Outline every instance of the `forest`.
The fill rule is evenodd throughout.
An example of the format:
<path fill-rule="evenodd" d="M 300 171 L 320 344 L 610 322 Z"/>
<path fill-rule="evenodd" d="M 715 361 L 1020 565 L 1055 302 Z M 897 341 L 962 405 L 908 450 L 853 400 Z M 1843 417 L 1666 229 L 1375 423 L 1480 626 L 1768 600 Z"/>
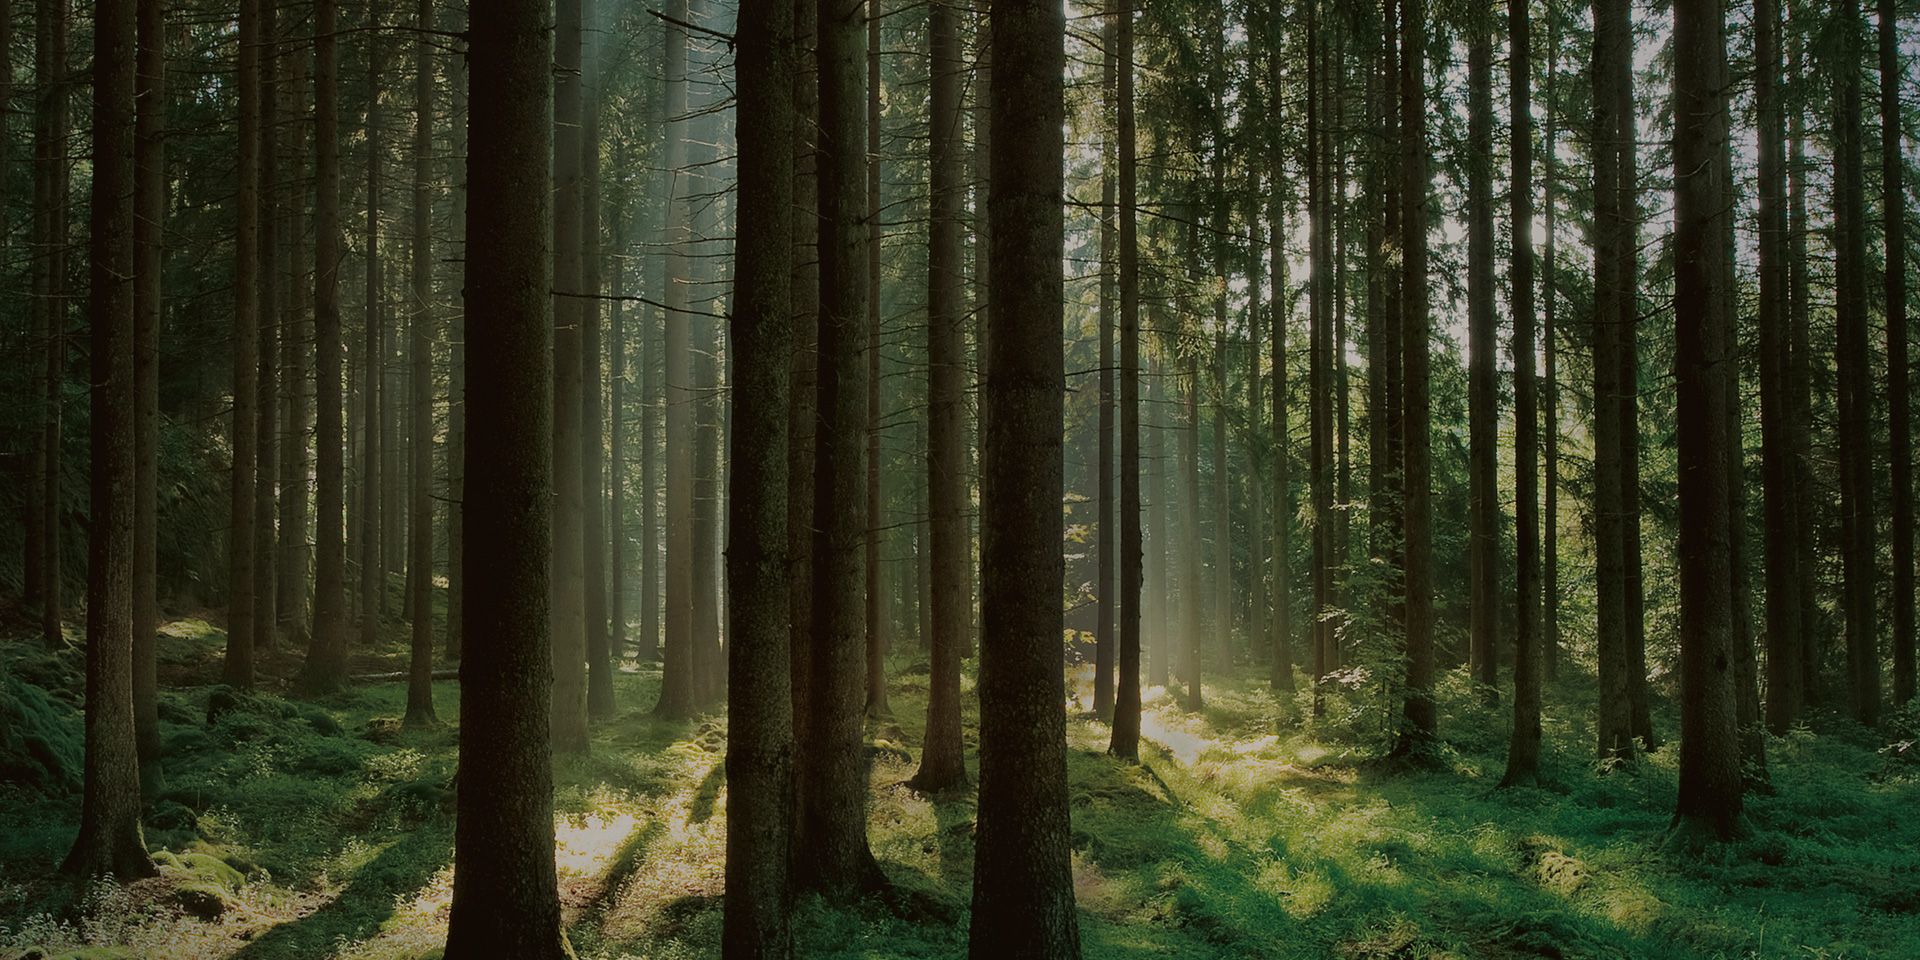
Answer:
<path fill-rule="evenodd" d="M 1911 960 L 1920 954 L 1920 745 L 1909 291 L 1919 31 L 1899 0 L 1480 0 L 658 0 L 0 0 L 0 919 L 0 960 L 473 960 L 477 958 L 1312 958 L 1328 960 Z"/>

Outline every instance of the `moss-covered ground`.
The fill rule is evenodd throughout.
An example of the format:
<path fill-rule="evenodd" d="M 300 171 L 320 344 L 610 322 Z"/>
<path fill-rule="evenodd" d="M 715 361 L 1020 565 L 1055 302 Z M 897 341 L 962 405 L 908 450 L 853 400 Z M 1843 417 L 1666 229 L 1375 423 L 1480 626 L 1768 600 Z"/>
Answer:
<path fill-rule="evenodd" d="M 1246 676 L 1207 687 L 1207 710 L 1187 714 L 1156 689 L 1148 694 L 1146 763 L 1130 766 L 1104 756 L 1108 728 L 1082 712 L 1069 713 L 1074 860 L 1072 865 L 1087 958 L 1337 958 L 1341 960 L 1599 960 L 1913 960 L 1920 957 L 1920 765 L 1911 759 L 1912 722 L 1880 736 L 1835 721 L 1768 742 L 1773 794 L 1750 796 L 1747 838 L 1697 855 L 1662 849 L 1677 784 L 1671 745 L 1630 768 L 1599 772 L 1589 765 L 1592 682 L 1572 678 L 1549 693 L 1545 787 L 1498 791 L 1508 720 L 1451 676 L 1442 694 L 1444 743 L 1436 764 L 1413 768 L 1379 761 L 1379 719 L 1338 699 L 1324 720 Z M 74 886 L 50 873 L 74 838 L 80 751 L 78 656 L 0 640 L 17 743 L 0 794 L 0 960 L 36 957 L 410 960 L 433 956 L 443 941 L 451 890 L 451 823 L 458 726 L 404 729 L 405 686 L 368 683 L 321 701 L 291 699 L 279 682 L 298 664 L 290 652 L 264 658 L 262 693 L 238 693 L 213 684 L 223 635 L 208 622 L 179 620 L 162 643 L 165 787 L 148 803 L 144 829 L 164 875 L 130 888 Z M 717 958 L 725 819 L 724 715 L 668 724 L 649 717 L 659 673 L 629 664 L 617 677 L 618 715 L 597 724 L 591 753 L 555 760 L 560 885 L 575 950 L 584 958 Z M 874 723 L 870 841 L 896 891 L 851 911 L 803 901 L 794 914 L 802 956 L 826 958 L 963 957 L 974 815 L 970 795 L 924 796 L 904 788 L 920 745 L 926 676 L 902 658 L 890 686 L 895 718 Z M 356 663 L 397 670 L 404 640 L 396 632 L 388 649 L 364 652 Z M 458 683 L 434 685 L 439 716 L 458 718 Z"/>

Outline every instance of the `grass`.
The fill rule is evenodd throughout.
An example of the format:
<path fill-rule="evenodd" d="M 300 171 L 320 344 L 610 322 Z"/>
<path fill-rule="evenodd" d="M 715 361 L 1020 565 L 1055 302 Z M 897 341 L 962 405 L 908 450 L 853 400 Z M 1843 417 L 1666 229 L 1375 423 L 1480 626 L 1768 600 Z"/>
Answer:
<path fill-rule="evenodd" d="M 1748 837 L 1694 856 L 1660 851 L 1677 785 L 1673 747 L 1603 775 L 1588 766 L 1591 684 L 1575 679 L 1549 694 L 1545 787 L 1498 791 L 1508 719 L 1451 676 L 1442 687 L 1442 762 L 1418 771 L 1378 761 L 1379 732 L 1343 700 L 1321 720 L 1247 676 L 1208 687 L 1206 711 L 1189 715 L 1158 689 L 1148 691 L 1143 764 L 1106 757 L 1107 726 L 1082 713 L 1068 716 L 1074 881 L 1085 956 L 1094 958 L 1337 958 L 1341 960 L 1612 960 L 1909 960 L 1920 955 L 1920 839 L 1911 709 L 1896 716 L 1892 743 L 1833 721 L 1768 742 L 1774 794 L 1748 798 Z M 408 960 L 432 956 L 442 944 L 451 892 L 451 796 L 457 729 L 404 730 L 405 686 L 385 683 L 315 703 L 186 684 L 162 693 L 167 789 L 146 811 L 148 845 L 169 852 L 161 880 L 77 892 L 47 873 L 71 842 L 77 798 L 59 775 L 6 783 L 0 810 L 0 960 L 26 956 Z M 557 865 L 570 938 L 582 958 L 718 957 L 725 834 L 724 715 L 668 724 L 650 717 L 658 673 L 628 669 L 615 678 L 620 713 L 596 724 L 591 752 L 555 760 Z M 962 957 L 972 868 L 970 795 L 922 796 L 902 786 L 914 766 L 891 748 L 875 753 L 869 841 L 900 895 L 845 911 L 803 901 L 793 915 L 801 955 L 826 958 Z M 32 731 L 59 762 L 80 736 L 67 664 L 22 641 L 6 645 L 17 728 Z M 902 671 L 889 684 L 895 718 L 870 725 L 870 737 L 912 755 L 920 748 L 926 676 Z M 171 661 L 190 674 L 225 642 L 214 626 L 186 621 L 170 629 Z M 219 890 L 212 917 L 184 912 L 187 888 Z M 439 716 L 458 718 L 458 684 L 435 684 Z"/>

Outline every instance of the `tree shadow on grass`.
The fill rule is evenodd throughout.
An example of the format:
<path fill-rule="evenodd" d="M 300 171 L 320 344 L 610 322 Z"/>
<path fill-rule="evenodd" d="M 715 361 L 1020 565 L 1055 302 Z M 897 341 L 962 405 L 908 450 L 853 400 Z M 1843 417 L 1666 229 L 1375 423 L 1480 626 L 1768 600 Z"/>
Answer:
<path fill-rule="evenodd" d="M 231 956 L 230 960 L 302 960 L 331 955 L 340 942 L 360 942 L 378 933 L 383 923 L 393 915 L 399 897 L 419 891 L 452 859 L 451 823 L 440 823 L 407 833 L 356 872 L 347 887 L 329 903 L 306 917 L 275 926 Z"/>

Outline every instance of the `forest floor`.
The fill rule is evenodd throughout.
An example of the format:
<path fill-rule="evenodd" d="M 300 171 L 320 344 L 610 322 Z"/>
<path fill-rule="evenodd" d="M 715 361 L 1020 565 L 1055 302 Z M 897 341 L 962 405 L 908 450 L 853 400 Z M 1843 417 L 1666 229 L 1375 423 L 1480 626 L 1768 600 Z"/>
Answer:
<path fill-rule="evenodd" d="M 1570 678 L 1548 694 L 1546 787 L 1500 791 L 1509 711 L 1482 702 L 1455 672 L 1443 686 L 1441 762 L 1418 770 L 1377 759 L 1383 731 L 1357 698 L 1333 697 L 1326 718 L 1303 719 L 1301 698 L 1277 699 L 1249 674 L 1206 687 L 1207 709 L 1188 714 L 1156 687 L 1147 693 L 1147 762 L 1128 766 L 1105 757 L 1107 727 L 1082 711 L 1069 713 L 1075 891 L 1086 958 L 1336 958 L 1340 960 L 1539 959 L 1908 960 L 1920 959 L 1920 767 L 1909 739 L 1893 743 L 1838 721 L 1769 741 L 1773 795 L 1749 797 L 1747 838 L 1700 854 L 1663 848 L 1677 784 L 1671 745 L 1629 767 L 1600 773 L 1591 764 L 1592 679 Z M 80 891 L 50 873 L 72 841 L 79 805 L 81 656 L 24 639 L 0 640 L 17 730 L 30 747 L 0 774 L 0 960 L 54 957 L 405 960 L 438 956 L 451 898 L 451 795 L 458 743 L 458 683 L 434 685 L 441 727 L 404 730 L 405 685 L 373 682 L 316 702 L 279 693 L 298 662 L 288 652 L 262 658 L 262 693 L 238 694 L 216 685 L 223 634 L 205 619 L 171 622 L 161 649 L 166 786 L 144 816 L 147 842 L 165 868 L 159 880 Z M 558 860 L 570 939 L 581 958 L 717 958 L 724 840 L 724 715 L 673 724 L 650 718 L 659 672 L 629 665 L 617 678 L 619 714 L 597 724 L 591 753 L 555 760 Z M 972 795 L 923 796 L 904 787 L 919 746 L 926 691 L 924 666 L 898 657 L 889 690 L 893 719 L 874 722 L 870 843 L 897 893 L 845 911 L 802 902 L 793 917 L 801 956 L 827 958 L 963 957 L 970 890 Z M 387 648 L 359 658 L 356 672 L 400 669 L 405 653 L 398 627 Z"/>

